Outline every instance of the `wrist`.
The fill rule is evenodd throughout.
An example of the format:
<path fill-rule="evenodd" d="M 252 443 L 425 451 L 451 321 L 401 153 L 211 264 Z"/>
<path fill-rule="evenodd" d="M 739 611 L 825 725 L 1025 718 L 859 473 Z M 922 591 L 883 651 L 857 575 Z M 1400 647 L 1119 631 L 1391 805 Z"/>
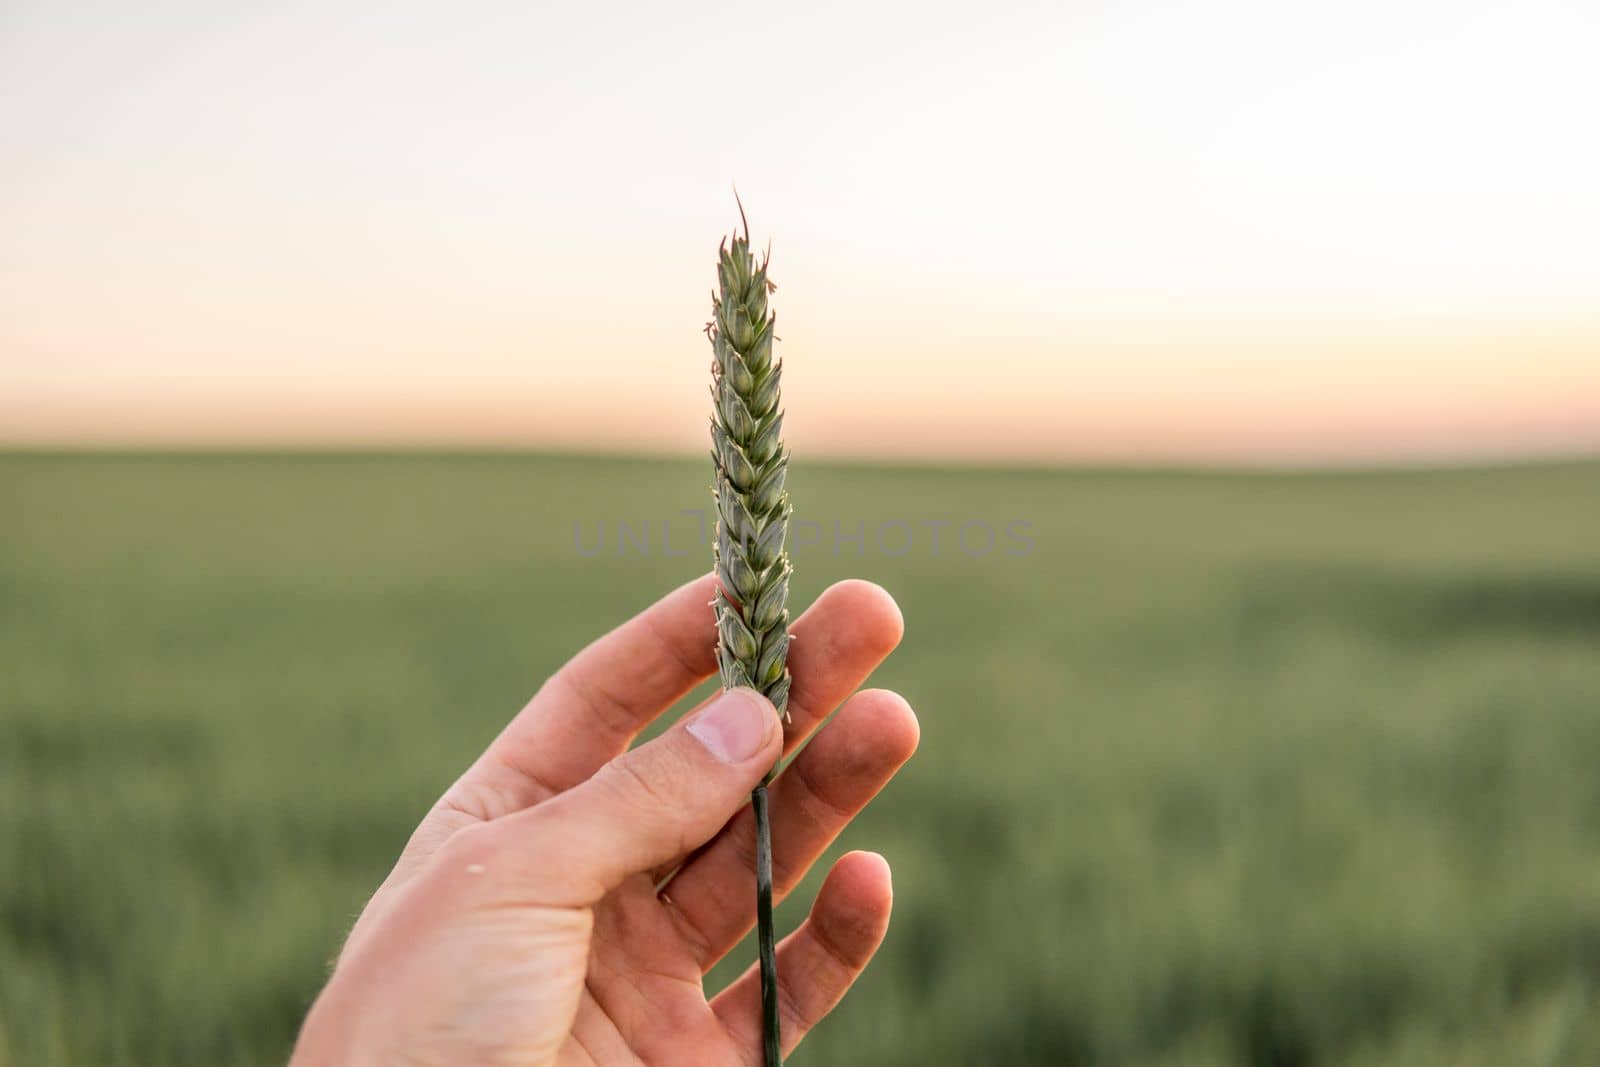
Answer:
<path fill-rule="evenodd" d="M 288 1067 L 354 1067 L 365 1062 L 357 1046 L 341 1023 L 341 1017 L 349 1014 L 338 1010 L 335 1004 L 330 1002 L 331 983 L 316 999 L 302 1026 L 291 1054 Z"/>

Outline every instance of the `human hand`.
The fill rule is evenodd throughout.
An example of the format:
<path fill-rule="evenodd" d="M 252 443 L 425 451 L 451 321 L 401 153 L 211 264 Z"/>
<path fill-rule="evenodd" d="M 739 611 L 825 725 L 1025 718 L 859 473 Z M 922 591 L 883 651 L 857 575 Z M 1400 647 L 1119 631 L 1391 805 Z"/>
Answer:
<path fill-rule="evenodd" d="M 759 980 L 754 967 L 709 1001 L 701 978 L 754 924 L 754 826 L 747 795 L 781 755 L 799 746 L 842 700 L 839 712 L 771 786 L 775 896 L 785 894 L 915 750 L 919 727 L 904 699 L 883 690 L 852 692 L 899 642 L 903 623 L 893 600 L 879 587 L 855 580 L 834 585 L 794 623 L 788 725 L 751 689 L 719 693 L 656 739 L 628 752 L 629 744 L 655 717 L 714 672 L 713 575 L 681 587 L 561 667 L 427 815 L 358 920 L 299 1037 L 291 1067 L 472 1064 L 735 1067 L 760 1064 Z M 779 986 L 785 1053 L 840 1000 L 883 940 L 892 903 L 888 864 L 872 853 L 849 853 L 830 870 L 803 925 L 778 946 Z"/>

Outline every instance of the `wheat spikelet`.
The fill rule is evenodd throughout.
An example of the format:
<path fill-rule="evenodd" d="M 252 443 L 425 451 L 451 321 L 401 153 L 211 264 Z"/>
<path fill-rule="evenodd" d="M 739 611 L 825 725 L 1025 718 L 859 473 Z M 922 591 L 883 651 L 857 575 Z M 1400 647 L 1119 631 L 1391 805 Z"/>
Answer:
<path fill-rule="evenodd" d="M 791 569 L 784 543 L 791 507 L 784 486 L 789 457 L 781 439 L 783 412 L 779 409 L 781 364 L 773 355 L 775 315 L 769 310 L 768 296 L 772 288 L 764 258 L 759 264 L 751 251 L 747 232 L 719 246 L 719 291 L 713 296 L 714 318 L 707 328 L 714 354 L 712 434 L 718 516 L 715 558 L 721 589 L 716 596 L 719 666 L 725 687 L 746 686 L 760 690 L 786 718 L 790 678 L 786 665 L 788 614 L 786 604 Z"/>
<path fill-rule="evenodd" d="M 789 641 L 787 601 L 790 567 L 784 544 L 791 506 L 784 486 L 788 459 L 781 437 L 783 414 L 779 406 L 781 363 L 773 357 L 775 315 L 769 310 L 768 297 L 774 287 L 768 277 L 766 255 L 758 263 L 751 251 L 747 221 L 742 236 L 736 234 L 719 245 L 718 289 L 713 295 L 713 318 L 706 328 L 714 352 L 711 431 L 718 521 L 714 552 L 720 587 L 715 599 L 718 661 L 724 688 L 746 686 L 761 691 L 786 719 L 791 678 L 785 660 Z M 772 900 L 772 852 L 767 792 L 775 767 L 751 795 L 756 827 L 757 920 L 765 1067 L 782 1067 Z"/>

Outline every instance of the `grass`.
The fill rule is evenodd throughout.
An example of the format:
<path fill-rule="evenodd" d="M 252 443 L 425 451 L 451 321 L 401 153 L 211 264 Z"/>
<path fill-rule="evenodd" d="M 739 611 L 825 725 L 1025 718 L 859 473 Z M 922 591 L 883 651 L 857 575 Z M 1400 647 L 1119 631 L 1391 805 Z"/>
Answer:
<path fill-rule="evenodd" d="M 908 695 L 923 721 L 923 752 L 840 845 L 883 850 L 897 869 L 896 925 L 863 985 L 792 1062 L 840 1067 L 905 1063 L 1487 1067 L 1600 1062 L 1600 463 L 1455 472 L 1298 475 L 922 470 L 819 466 L 800 459 L 791 480 L 799 520 L 817 522 L 821 544 L 796 548 L 795 605 L 839 577 L 869 576 L 895 592 L 909 621 L 905 644 L 876 680 Z M 645 599 L 710 566 L 687 508 L 707 504 L 708 469 L 699 462 L 500 456 L 238 456 L 0 455 L 0 1063 L 22 1066 L 278 1064 L 341 936 L 424 808 L 562 658 Z M 966 555 L 953 539 L 964 521 L 1001 532 L 989 555 Z M 870 535 L 887 521 L 910 523 L 911 551 L 886 555 Z M 1004 524 L 1027 521 L 1032 554 L 1008 555 Z M 864 550 L 832 540 L 866 527 Z M 638 551 L 639 522 L 650 520 L 651 552 Z M 628 550 L 617 551 L 617 522 L 632 523 Z M 939 553 L 923 523 L 944 520 Z M 896 553 L 905 531 L 881 528 Z"/>

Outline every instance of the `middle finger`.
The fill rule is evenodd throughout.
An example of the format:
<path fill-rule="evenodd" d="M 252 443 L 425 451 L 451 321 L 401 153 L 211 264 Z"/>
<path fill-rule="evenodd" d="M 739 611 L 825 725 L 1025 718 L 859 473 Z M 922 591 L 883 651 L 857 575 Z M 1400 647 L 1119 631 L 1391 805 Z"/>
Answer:
<path fill-rule="evenodd" d="M 856 814 L 874 797 L 915 751 L 919 732 L 915 714 L 901 697 L 885 690 L 866 690 L 851 699 L 771 786 L 774 897 L 779 900 L 792 889 Z M 754 817 L 747 806 L 699 853 L 692 857 L 663 888 L 661 899 L 703 970 L 707 970 L 739 941 L 754 923 Z"/>

